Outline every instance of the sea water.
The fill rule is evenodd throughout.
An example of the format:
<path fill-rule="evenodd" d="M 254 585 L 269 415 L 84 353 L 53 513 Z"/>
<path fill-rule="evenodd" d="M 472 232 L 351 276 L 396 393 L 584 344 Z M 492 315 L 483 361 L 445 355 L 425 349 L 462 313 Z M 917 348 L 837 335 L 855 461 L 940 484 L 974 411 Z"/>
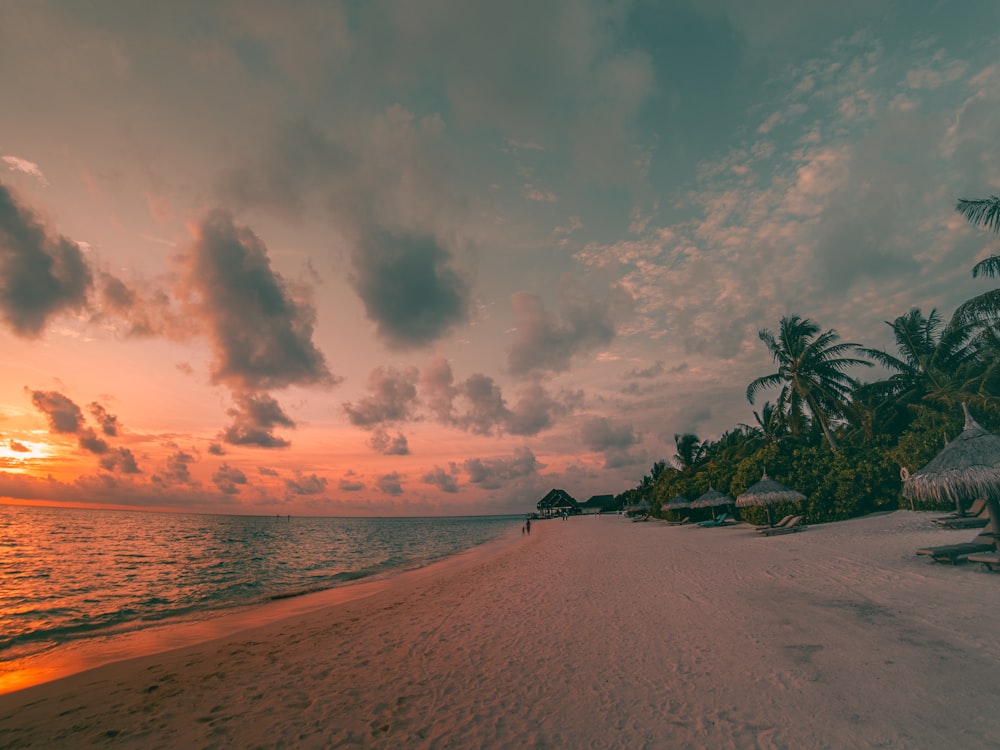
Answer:
<path fill-rule="evenodd" d="M 521 522 L 520 517 L 402 518 L 340 518 L 206 515 L 51 508 L 0 505 L 0 663 L 30 656 L 71 641 L 221 613 L 226 610 L 315 591 L 425 565 L 495 539 Z"/>

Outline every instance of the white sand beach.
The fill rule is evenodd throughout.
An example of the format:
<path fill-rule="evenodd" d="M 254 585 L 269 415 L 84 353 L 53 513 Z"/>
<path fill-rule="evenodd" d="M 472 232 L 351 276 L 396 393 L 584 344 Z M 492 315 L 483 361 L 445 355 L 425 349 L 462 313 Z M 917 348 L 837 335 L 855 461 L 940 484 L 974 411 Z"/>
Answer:
<path fill-rule="evenodd" d="M 935 529 L 928 513 L 900 512 L 812 527 L 801 533 L 763 539 L 746 526 L 706 529 L 628 522 L 618 517 L 584 517 L 535 523 L 531 533 L 418 575 L 399 577 L 365 598 L 326 607 L 205 643 L 116 663 L 0 697 L 0 747 L 218 748 L 223 747 L 536 748 L 997 748 L 1000 732 L 1000 636 L 1000 574 L 981 572 L 976 565 L 946 566 L 913 555 L 918 546 L 965 541 L 977 532 Z"/>

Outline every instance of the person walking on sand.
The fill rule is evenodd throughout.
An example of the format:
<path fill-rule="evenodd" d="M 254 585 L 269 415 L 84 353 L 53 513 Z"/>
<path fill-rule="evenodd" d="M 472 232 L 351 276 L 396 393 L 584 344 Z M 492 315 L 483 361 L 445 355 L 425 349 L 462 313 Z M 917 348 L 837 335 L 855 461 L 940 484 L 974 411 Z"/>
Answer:
<path fill-rule="evenodd" d="M 530 520 L 531 519 L 527 520 L 525 526 L 526 532 L 529 536 L 530 535 L 530 531 L 531 525 Z"/>

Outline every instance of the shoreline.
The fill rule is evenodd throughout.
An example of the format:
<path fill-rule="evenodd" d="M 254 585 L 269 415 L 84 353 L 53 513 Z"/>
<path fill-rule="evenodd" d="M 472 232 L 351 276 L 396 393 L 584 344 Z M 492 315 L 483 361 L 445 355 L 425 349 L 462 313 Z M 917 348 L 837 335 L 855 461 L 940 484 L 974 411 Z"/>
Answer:
<path fill-rule="evenodd" d="M 941 566 L 914 555 L 917 547 L 963 541 L 975 533 L 932 528 L 933 513 L 899 512 L 815 526 L 796 534 L 762 538 L 745 525 L 712 529 L 633 523 L 612 515 L 534 524 L 531 535 L 444 568 L 430 570 L 367 596 L 181 649 L 130 659 L 0 697 L 0 746 L 229 747 L 469 747 L 684 748 L 995 747 L 1000 721 L 992 707 L 1000 682 L 1000 644 L 995 637 L 1000 578 L 968 566 Z"/>
<path fill-rule="evenodd" d="M 443 573 L 453 566 L 475 561 L 476 557 L 489 555 L 517 539 L 516 529 L 511 529 L 493 540 L 464 550 L 428 564 L 393 570 L 319 590 L 286 595 L 226 609 L 212 610 L 178 619 L 101 635 L 84 637 L 60 644 L 42 652 L 0 663 L 0 697 L 112 664 L 206 643 L 287 619 L 372 596 L 396 585 L 404 585 L 423 576 Z"/>

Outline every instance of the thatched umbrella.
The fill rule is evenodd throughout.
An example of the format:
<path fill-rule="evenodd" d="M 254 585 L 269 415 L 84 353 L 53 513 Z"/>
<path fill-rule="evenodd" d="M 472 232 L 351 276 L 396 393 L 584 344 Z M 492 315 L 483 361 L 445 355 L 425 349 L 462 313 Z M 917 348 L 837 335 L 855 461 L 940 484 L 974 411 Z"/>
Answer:
<path fill-rule="evenodd" d="M 666 503 L 664 507 L 669 510 L 680 510 L 692 508 L 692 502 L 681 495 L 677 495 L 667 503 Z"/>
<path fill-rule="evenodd" d="M 761 480 L 752 485 L 743 493 L 736 498 L 736 507 L 758 506 L 762 505 L 766 508 L 769 527 L 773 525 L 771 510 L 771 504 L 783 502 L 800 502 L 806 498 L 802 493 L 791 489 L 768 477 L 765 470 Z"/>
<path fill-rule="evenodd" d="M 691 503 L 691 508 L 711 508 L 713 518 L 715 518 L 715 508 L 724 505 L 731 505 L 735 503 L 735 499 L 711 488 L 693 501 Z"/>
<path fill-rule="evenodd" d="M 954 502 L 960 514 L 963 500 L 978 497 L 986 499 L 993 524 L 1000 522 L 1000 438 L 981 427 L 972 417 L 964 402 L 965 428 L 958 436 L 947 444 L 938 455 L 918 471 L 904 479 L 903 494 L 907 498 L 942 500 L 946 499 Z"/>

